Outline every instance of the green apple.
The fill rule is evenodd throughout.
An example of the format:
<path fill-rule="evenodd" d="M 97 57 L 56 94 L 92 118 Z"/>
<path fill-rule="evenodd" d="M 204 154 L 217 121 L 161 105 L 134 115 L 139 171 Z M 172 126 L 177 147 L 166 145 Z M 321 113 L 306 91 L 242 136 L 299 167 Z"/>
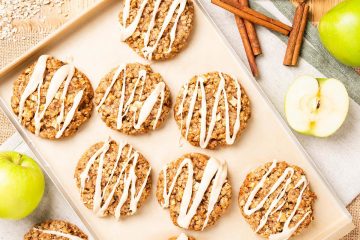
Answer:
<path fill-rule="evenodd" d="M 26 155 L 11 151 L 6 152 L 0 152 L 0 218 L 13 219 L 20 219 L 25 217 L 31 213 L 38 205 L 42 198 L 44 192 L 45 184 L 44 176 L 40 167 L 35 161 Z"/>
<path fill-rule="evenodd" d="M 321 19 L 318 27 L 321 40 L 324 46 L 337 60 L 346 65 L 356 67 L 360 67 L 360 0 L 345 0 L 326 13 Z"/>
<path fill-rule="evenodd" d="M 290 87 L 287 93 L 285 101 L 285 112 L 288 123 L 296 131 L 305 134 L 320 137 L 325 137 L 329 136 L 338 130 L 346 118 L 349 107 L 349 97 L 345 87 L 340 81 L 332 78 L 315 78 L 308 76 L 303 76 L 296 79 L 294 83 Z"/>

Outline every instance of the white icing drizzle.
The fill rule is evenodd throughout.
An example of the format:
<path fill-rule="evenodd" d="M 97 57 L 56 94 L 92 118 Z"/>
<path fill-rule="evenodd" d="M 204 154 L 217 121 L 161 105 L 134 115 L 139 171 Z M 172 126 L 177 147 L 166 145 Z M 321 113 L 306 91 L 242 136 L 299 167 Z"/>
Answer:
<path fill-rule="evenodd" d="M 97 112 L 98 111 L 105 101 L 112 88 L 119 76 L 122 71 L 124 71 L 124 78 L 123 82 L 125 80 L 126 72 L 126 65 L 123 64 L 119 66 L 113 76 L 112 80 L 110 84 L 106 90 L 103 97 L 100 102 L 96 107 Z"/>
<path fill-rule="evenodd" d="M 64 84 L 64 88 L 62 94 L 60 98 L 61 102 L 61 110 L 59 115 L 56 120 L 58 128 L 60 128 L 60 125 L 63 120 L 65 111 L 65 103 L 67 91 L 70 84 L 70 82 L 74 74 L 75 70 L 73 64 L 69 64 L 69 73 L 66 80 Z"/>
<path fill-rule="evenodd" d="M 276 191 L 283 182 L 284 184 L 281 188 L 279 193 L 277 194 L 262 218 L 256 230 L 256 232 L 260 231 L 264 226 L 268 220 L 269 216 L 280 210 L 285 204 L 285 199 L 281 204 L 280 202 L 284 197 L 288 188 L 292 181 L 292 178 L 295 172 L 295 170 L 291 167 L 286 168 L 283 173 L 273 185 L 268 193 L 255 207 L 251 208 L 251 204 L 259 190 L 263 188 L 265 182 L 271 173 L 275 169 L 277 162 L 275 159 L 272 164 L 268 170 L 259 182 L 251 192 L 244 206 L 243 210 L 246 215 L 251 215 L 262 208 L 272 193 Z M 290 223 L 295 215 L 299 207 L 302 200 L 303 194 L 306 189 L 308 182 L 305 176 L 302 176 L 300 180 L 297 183 L 294 188 L 302 188 L 296 202 L 295 206 L 292 212 L 284 224 L 282 232 L 275 234 L 270 235 L 269 238 L 271 240 L 285 240 L 289 239 L 306 218 L 312 211 L 307 212 L 298 223 L 296 223 L 293 227 L 289 227 Z M 279 221 L 281 217 L 282 211 L 278 214 L 280 214 L 277 221 Z"/>
<path fill-rule="evenodd" d="M 182 233 L 177 237 L 177 239 L 175 240 L 188 240 L 188 238 L 186 234 Z"/>
<path fill-rule="evenodd" d="M 97 111 L 104 103 L 115 83 L 118 79 L 122 71 L 123 75 L 121 93 L 118 110 L 117 125 L 117 129 L 120 129 L 122 126 L 122 119 L 131 111 L 130 105 L 133 103 L 141 103 L 141 100 L 146 80 L 147 74 L 146 70 L 140 70 L 136 81 L 129 97 L 125 103 L 126 77 L 126 65 L 120 65 L 113 76 L 112 80 L 110 84 L 106 90 L 104 95 L 100 102 L 96 108 Z M 137 109 L 132 111 L 134 115 L 134 125 L 133 125 L 135 129 L 140 129 L 142 124 L 146 121 L 154 107 L 160 96 L 160 103 L 158 111 L 153 125 L 154 130 L 161 115 L 162 109 L 164 103 L 165 95 L 165 82 L 158 82 L 154 87 L 150 95 L 145 100 L 140 108 L 139 115 L 136 123 L 136 115 Z M 138 87 L 141 87 L 140 93 L 138 98 L 135 102 L 135 93 Z M 139 85 L 141 80 L 141 86 Z"/>
<path fill-rule="evenodd" d="M 167 166 L 163 169 L 164 183 L 163 197 L 164 201 L 161 206 L 165 208 L 169 207 L 170 197 L 174 189 L 177 180 L 184 166 L 187 166 L 188 174 L 187 180 L 182 199 L 180 206 L 180 210 L 179 215 L 177 219 L 177 223 L 182 227 L 187 229 L 189 227 L 191 220 L 194 216 L 203 198 L 206 191 L 209 187 L 211 183 L 212 179 L 214 179 L 210 194 L 209 200 L 207 208 L 207 214 L 206 219 L 203 225 L 202 230 L 206 227 L 209 217 L 220 195 L 222 187 L 226 180 L 227 174 L 227 165 L 225 162 L 221 162 L 214 158 L 209 159 L 206 166 L 200 183 L 191 206 L 189 207 L 192 196 L 193 188 L 193 164 L 189 158 L 185 158 L 180 164 L 168 190 L 167 187 L 167 182 L 168 180 L 166 176 L 167 170 Z"/>
<path fill-rule="evenodd" d="M 43 55 L 39 57 L 39 58 L 34 68 L 33 72 L 27 85 L 24 91 L 21 96 L 19 106 L 19 112 L 18 117 L 21 122 L 25 102 L 28 98 L 33 92 L 37 91 L 37 103 L 34 118 L 35 131 L 35 135 L 39 135 L 41 127 L 41 121 L 45 115 L 47 109 L 51 103 L 54 99 L 62 84 L 65 81 L 62 93 L 60 98 L 61 102 L 60 112 L 56 119 L 57 127 L 58 131 L 56 134 L 56 138 L 60 138 L 65 130 L 72 120 L 76 112 L 76 110 L 81 101 L 83 94 L 83 90 L 80 90 L 76 95 L 72 106 L 70 110 L 67 114 L 64 122 L 62 128 L 61 124 L 64 119 L 65 113 L 65 102 L 67 91 L 74 74 L 75 69 L 72 63 L 67 64 L 60 67 L 54 74 L 51 80 L 48 88 L 46 94 L 46 100 L 42 110 L 40 110 L 40 94 L 41 88 L 43 84 L 45 71 L 46 71 L 46 64 L 49 57 L 48 55 Z"/>
<path fill-rule="evenodd" d="M 308 216 L 311 212 L 310 211 L 305 214 L 304 215 L 300 221 L 296 223 L 294 227 L 289 227 L 291 221 L 300 205 L 302 198 L 304 192 L 308 184 L 305 176 L 302 176 L 302 177 L 296 185 L 295 188 L 300 188 L 298 187 L 302 186 L 302 188 L 294 209 L 293 210 L 291 214 L 287 219 L 284 225 L 283 230 L 282 232 L 275 234 L 270 235 L 269 238 L 271 240 L 286 240 L 290 238 L 297 229 Z"/>
<path fill-rule="evenodd" d="M 230 145 L 234 143 L 238 132 L 240 128 L 241 95 L 241 89 L 239 84 L 237 80 L 233 80 L 237 89 L 237 97 L 236 102 L 237 116 L 233 128 L 233 134 L 231 137 L 230 129 L 230 125 L 229 108 L 227 95 L 226 91 L 225 80 L 222 73 L 219 73 L 220 81 L 218 87 L 216 91 L 215 98 L 212 109 L 211 118 L 208 129 L 206 129 L 207 125 L 207 109 L 206 94 L 204 84 L 205 79 L 201 76 L 197 77 L 195 88 L 191 96 L 188 113 L 186 117 L 185 127 L 186 127 L 185 139 L 187 139 L 190 126 L 199 92 L 199 87 L 201 94 L 201 104 L 200 113 L 201 117 L 200 124 L 200 148 L 206 148 L 211 138 L 216 122 L 218 119 L 217 112 L 219 105 L 221 95 L 223 96 L 225 108 L 226 138 L 226 143 Z M 188 95 L 189 91 L 189 86 L 188 81 L 184 86 L 182 100 L 179 106 L 177 114 L 181 116 L 181 119 L 183 119 L 183 113 L 186 96 Z M 181 131 L 184 125 L 181 123 Z"/>
<path fill-rule="evenodd" d="M 34 68 L 33 72 L 27 85 L 25 89 L 20 98 L 19 107 L 19 111 L 18 116 L 20 122 L 22 119 L 23 110 L 25 102 L 30 95 L 41 86 L 46 68 L 46 63 L 49 56 L 45 55 L 41 55 L 43 56 L 40 56 L 37 63 Z"/>
<path fill-rule="evenodd" d="M 74 100 L 72 106 L 69 111 L 65 118 L 65 120 L 62 127 L 59 130 L 56 135 L 56 138 L 60 138 L 72 120 L 81 101 L 84 91 L 82 90 L 80 90 L 76 95 L 74 98 Z"/>
<path fill-rule="evenodd" d="M 74 236 L 74 235 L 61 232 L 52 230 L 48 230 L 36 228 L 34 228 L 34 229 L 43 233 L 59 237 L 64 237 L 70 240 L 82 240 L 84 239 L 77 236 Z"/>
<path fill-rule="evenodd" d="M 121 40 L 124 41 L 132 35 L 135 31 L 139 23 L 144 9 L 148 2 L 148 0 L 143 0 L 136 15 L 134 19 L 130 24 L 129 26 L 126 26 L 126 23 L 129 16 L 130 10 L 130 6 L 131 0 L 125 0 L 124 8 L 123 11 L 123 15 L 122 24 L 120 25 L 121 29 Z"/>
<path fill-rule="evenodd" d="M 155 51 L 164 33 L 176 12 L 176 15 L 174 23 L 170 31 L 170 43 L 165 53 L 170 53 L 172 50 L 172 46 L 176 37 L 176 33 L 178 22 L 181 16 L 184 11 L 186 6 L 187 0 L 173 0 L 165 17 L 164 21 L 153 45 L 149 47 L 150 39 L 150 35 L 155 25 L 156 17 L 158 13 L 159 7 L 162 1 L 163 0 L 155 0 L 150 22 L 148 26 L 147 30 L 144 36 L 144 47 L 141 51 L 146 59 L 151 60 L 153 52 Z M 124 5 L 122 22 L 121 27 L 121 39 L 124 41 L 132 35 L 135 31 L 140 21 L 144 9 L 148 2 L 148 0 L 143 0 L 140 5 L 136 15 L 132 22 L 126 27 L 126 23 L 129 17 L 130 9 L 130 4 L 131 0 L 126 0 Z"/>
<path fill-rule="evenodd" d="M 83 171 L 80 175 L 80 190 L 82 195 L 86 182 L 89 178 L 89 171 L 97 159 L 99 160 L 95 185 L 95 191 L 93 201 L 93 212 L 100 217 L 104 216 L 104 213 L 112 201 L 116 190 L 122 181 L 124 185 L 123 190 L 118 204 L 115 209 L 115 217 L 118 221 L 120 219 L 121 211 L 122 206 L 123 206 L 128 198 L 130 191 L 130 210 L 132 216 L 137 210 L 137 205 L 146 186 L 151 171 L 151 167 L 149 167 L 146 178 L 137 194 L 136 191 L 136 187 L 137 177 L 135 171 L 138 161 L 139 153 L 130 146 L 127 155 L 122 157 L 123 149 L 128 144 L 124 142 L 120 142 L 115 163 L 111 171 L 110 177 L 103 190 L 101 186 L 103 169 L 104 167 L 105 156 L 110 147 L 111 140 L 109 138 L 98 151 L 97 150 L 87 163 Z M 113 182 L 114 175 L 117 168 L 122 168 L 107 198 L 104 198 L 110 183 Z M 129 173 L 125 173 L 126 168 L 131 164 Z M 121 158 L 124 162 L 119 165 L 119 164 Z"/>
<path fill-rule="evenodd" d="M 162 107 L 164 101 L 165 93 L 165 86 L 164 82 L 159 82 L 155 87 L 151 94 L 149 96 L 144 102 L 139 114 L 138 121 L 135 125 L 135 129 L 140 129 L 141 125 L 145 122 L 147 118 L 150 114 L 159 96 L 160 96 L 161 100 L 160 101 L 160 105 L 154 124 L 153 128 L 154 130 L 156 126 L 159 118 L 160 118 Z"/>

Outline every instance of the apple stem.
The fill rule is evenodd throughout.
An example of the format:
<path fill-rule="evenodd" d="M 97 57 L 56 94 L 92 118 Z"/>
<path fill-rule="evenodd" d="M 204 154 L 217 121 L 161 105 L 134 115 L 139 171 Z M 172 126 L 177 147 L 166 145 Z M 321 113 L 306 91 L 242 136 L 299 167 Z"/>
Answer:
<path fill-rule="evenodd" d="M 22 161 L 22 155 L 21 154 L 17 154 L 17 157 L 14 161 L 15 164 L 20 165 Z"/>

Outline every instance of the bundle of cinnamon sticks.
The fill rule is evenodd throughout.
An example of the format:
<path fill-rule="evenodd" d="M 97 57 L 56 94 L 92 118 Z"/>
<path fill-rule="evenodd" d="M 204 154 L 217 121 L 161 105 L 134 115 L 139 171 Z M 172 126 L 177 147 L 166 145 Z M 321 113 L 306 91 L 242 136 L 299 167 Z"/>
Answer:
<path fill-rule="evenodd" d="M 259 77 L 259 71 L 256 64 L 255 57 L 263 53 L 262 52 L 260 44 L 254 25 L 260 25 L 289 37 L 287 48 L 285 55 L 283 64 L 289 66 L 293 66 L 297 65 L 299 55 L 307 22 L 309 7 L 304 0 L 299 4 L 296 10 L 292 27 L 285 24 L 275 19 L 269 17 L 261 13 L 250 8 L 248 0 L 211 0 L 212 3 L 234 14 L 236 22 L 244 47 L 251 71 L 255 77 Z"/>

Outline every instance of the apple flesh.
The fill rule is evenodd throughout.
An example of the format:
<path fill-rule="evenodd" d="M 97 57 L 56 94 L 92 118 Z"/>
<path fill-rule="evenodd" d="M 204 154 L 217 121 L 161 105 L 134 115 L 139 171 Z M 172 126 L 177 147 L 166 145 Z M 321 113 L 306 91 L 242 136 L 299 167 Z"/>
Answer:
<path fill-rule="evenodd" d="M 336 6 L 324 15 L 321 19 L 318 27 L 321 40 L 324 46 L 337 60 L 346 65 L 356 67 L 360 67 L 360 0 L 346 0 Z"/>
<path fill-rule="evenodd" d="M 315 78 L 308 76 L 302 76 L 295 80 L 295 81 L 290 87 L 286 96 L 285 103 L 285 112 L 288 123 L 295 131 L 305 134 L 320 137 L 325 137 L 329 136 L 338 130 L 346 118 L 349 106 L 349 97 L 345 87 L 340 81 L 332 78 Z"/>
<path fill-rule="evenodd" d="M 16 152 L 8 151 L 10 152 L 0 152 L 0 218 L 11 219 L 20 219 L 29 215 L 38 205 L 42 198 L 44 192 L 45 184 L 44 176 L 40 167 L 34 160 L 27 156 Z"/>

